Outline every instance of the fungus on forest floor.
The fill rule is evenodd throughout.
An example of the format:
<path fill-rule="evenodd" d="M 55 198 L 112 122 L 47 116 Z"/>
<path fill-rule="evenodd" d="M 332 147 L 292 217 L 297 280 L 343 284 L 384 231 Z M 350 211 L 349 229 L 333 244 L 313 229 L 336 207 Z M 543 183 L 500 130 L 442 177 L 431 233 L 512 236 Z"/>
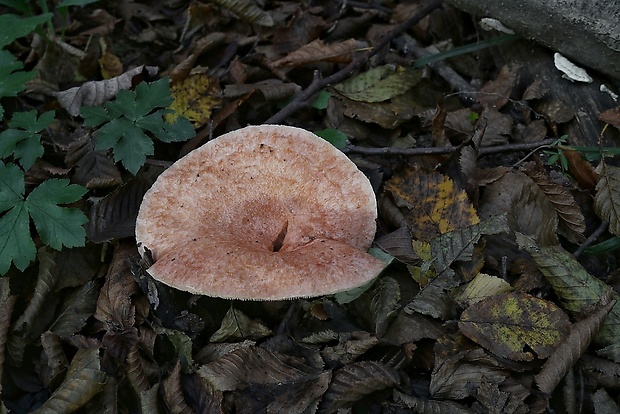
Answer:
<path fill-rule="evenodd" d="M 177 289 L 210 296 L 251 300 L 276 300 L 325 295 L 349 290 L 369 282 L 384 268 L 385 263 L 367 253 L 375 235 L 377 210 L 375 195 L 368 180 L 347 157 L 327 142 L 308 131 L 293 127 L 272 125 L 246 127 L 223 135 L 195 150 L 179 160 L 161 175 L 144 197 L 136 222 L 136 237 L 141 255 L 150 250 L 155 262 L 147 271 L 156 279 Z"/>

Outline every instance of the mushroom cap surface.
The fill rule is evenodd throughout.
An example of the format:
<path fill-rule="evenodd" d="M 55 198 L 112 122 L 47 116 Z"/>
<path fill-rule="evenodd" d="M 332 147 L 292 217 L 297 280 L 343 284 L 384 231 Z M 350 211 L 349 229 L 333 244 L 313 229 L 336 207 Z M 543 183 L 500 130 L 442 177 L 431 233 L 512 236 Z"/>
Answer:
<path fill-rule="evenodd" d="M 325 295 L 348 290 L 370 282 L 386 264 L 367 253 L 375 235 L 377 211 L 375 195 L 369 181 L 347 157 L 325 140 L 304 129 L 277 125 L 247 126 L 220 136 L 186 155 L 161 174 L 145 195 L 138 214 L 135 233 L 140 254 L 150 251 L 155 263 L 147 270 L 152 277 L 172 287 L 197 294 L 233 299 L 256 300 L 277 300 Z"/>

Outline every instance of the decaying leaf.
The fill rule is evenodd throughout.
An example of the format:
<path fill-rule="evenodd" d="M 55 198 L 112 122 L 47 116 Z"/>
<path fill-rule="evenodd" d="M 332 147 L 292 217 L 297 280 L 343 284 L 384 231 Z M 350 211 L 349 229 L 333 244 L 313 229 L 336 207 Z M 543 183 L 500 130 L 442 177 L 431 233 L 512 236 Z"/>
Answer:
<path fill-rule="evenodd" d="M 231 307 L 226 314 L 219 329 L 210 337 L 210 342 L 229 342 L 246 339 L 259 339 L 269 335 L 273 332 L 264 325 L 251 319 L 242 312 Z"/>
<path fill-rule="evenodd" d="M 459 326 L 460 330 L 471 339 L 498 356 L 518 361 L 549 357 L 562 340 L 568 329 L 569 321 L 563 311 L 551 302 L 536 298 L 527 294 L 511 293 L 503 293 L 485 299 L 467 308 L 461 315 Z"/>
<path fill-rule="evenodd" d="M 69 365 L 69 363 L 64 351 L 61 338 L 57 335 L 50 331 L 45 331 L 40 338 L 42 347 L 47 359 L 47 366 L 49 369 L 49 377 L 45 385 L 51 388 L 56 388 L 52 384 L 59 376 L 63 374 Z"/>
<path fill-rule="evenodd" d="M 271 79 L 254 83 L 244 84 L 234 84 L 226 85 L 223 92 L 225 97 L 239 97 L 258 91 L 262 93 L 266 100 L 279 100 L 288 98 L 300 90 L 300 86 L 296 84 L 275 79 Z"/>
<path fill-rule="evenodd" d="M 562 153 L 567 161 L 568 165 L 568 171 L 571 177 L 575 179 L 581 188 L 594 192 L 594 191 L 599 180 L 599 177 L 591 163 L 584 159 L 581 153 L 571 149 L 564 149 Z"/>
<path fill-rule="evenodd" d="M 468 307 L 486 298 L 497 294 L 509 292 L 513 289 L 509 283 L 498 277 L 482 273 L 479 273 L 476 277 L 465 285 L 454 298 L 463 307 Z"/>
<path fill-rule="evenodd" d="M 480 90 L 477 96 L 477 100 L 484 105 L 498 110 L 507 103 L 512 93 L 512 91 L 517 81 L 517 76 L 518 68 L 511 66 L 503 66 L 500 71 L 495 80 L 488 81 Z"/>
<path fill-rule="evenodd" d="M 120 90 L 124 90 L 129 89 L 132 85 L 132 78 L 146 71 L 149 76 L 154 76 L 158 71 L 158 67 L 146 66 L 142 65 L 126 72 L 119 76 L 113 78 L 100 81 L 93 81 L 87 82 L 78 87 L 71 88 L 67 90 L 53 93 L 61 106 L 74 116 L 79 116 L 81 108 L 85 106 L 99 106 L 116 96 Z"/>
<path fill-rule="evenodd" d="M 220 6 L 230 10 L 246 22 L 260 25 L 270 27 L 274 25 L 271 15 L 259 8 L 254 0 L 211 0 Z"/>
<path fill-rule="evenodd" d="M 103 198 L 96 200 L 89 213 L 90 219 L 87 226 L 87 231 L 88 237 L 92 242 L 99 243 L 113 239 L 134 236 L 135 222 L 140 204 L 144 195 L 153 183 L 162 170 L 159 168 L 150 168 L 137 176 L 129 180 L 125 184 Z"/>
<path fill-rule="evenodd" d="M 384 334 L 387 329 L 390 322 L 399 306 L 400 292 L 398 283 L 394 278 L 387 277 L 379 280 L 375 285 L 372 290 L 366 292 L 359 298 L 350 304 L 359 311 L 360 315 L 364 318 L 368 318 L 368 322 L 372 327 L 374 332 L 380 337 Z"/>
<path fill-rule="evenodd" d="M 320 39 L 316 39 L 311 42 L 292 52 L 283 58 L 277 60 L 272 63 L 273 67 L 290 66 L 298 66 L 310 63 L 322 62 L 347 63 L 351 60 L 354 52 L 366 45 L 354 39 L 350 39 L 340 42 L 326 44 Z"/>
<path fill-rule="evenodd" d="M 94 396 L 102 390 L 106 379 L 106 374 L 101 370 L 99 356 L 99 348 L 79 349 L 72 360 L 63 383 L 59 387 L 51 396 L 35 413 L 62 413 L 73 412 L 80 408 Z"/>
<path fill-rule="evenodd" d="M 216 79 L 204 73 L 198 73 L 191 75 L 182 81 L 172 85 L 170 90 L 174 100 L 169 107 L 173 112 L 165 116 L 166 121 L 171 124 L 175 123 L 179 116 L 185 117 L 193 123 L 195 129 L 204 125 L 208 122 L 215 107 L 220 104 L 221 98 L 221 93 L 220 88 Z"/>
<path fill-rule="evenodd" d="M 7 341 L 12 312 L 17 296 L 11 295 L 10 293 L 9 278 L 0 278 L 0 309 L 3 309 L 3 312 L 0 312 L 0 378 L 2 378 L 3 370 L 5 359 L 5 345 Z M 2 385 L 0 382 L 0 397 L 2 394 Z"/>
<path fill-rule="evenodd" d="M 558 231 L 563 230 L 562 232 L 571 242 L 576 243 L 582 242 L 586 239 L 583 234 L 586 228 L 585 219 L 573 196 L 564 188 L 561 185 L 551 182 L 544 173 L 525 169 L 524 172 L 541 189 L 553 206 L 558 214 L 559 222 Z"/>
<path fill-rule="evenodd" d="M 479 223 L 479 218 L 465 191 L 459 190 L 451 179 L 435 171 L 424 171 L 418 168 L 411 168 L 402 175 L 396 176 L 385 183 L 386 190 L 390 192 L 398 206 L 406 211 L 405 217 L 415 239 L 429 241 L 437 236 L 462 227 Z"/>
<path fill-rule="evenodd" d="M 331 365 L 344 364 L 348 364 L 353 362 L 362 355 L 380 342 L 376 335 L 363 331 L 354 331 L 354 332 L 342 334 L 335 334 L 331 341 L 338 340 L 339 344 L 332 346 L 328 346 L 324 348 L 321 354 L 326 363 Z"/>
<path fill-rule="evenodd" d="M 50 331 L 65 339 L 79 332 L 84 326 L 87 319 L 94 313 L 96 306 L 96 301 L 98 294 L 98 287 L 94 281 L 90 281 L 75 290 L 65 299 L 57 317 L 49 328 Z"/>
<path fill-rule="evenodd" d="M 355 77 L 336 85 L 335 89 L 343 95 L 352 100 L 366 102 L 382 102 L 402 94 L 419 82 L 421 78 L 421 72 L 417 70 L 407 69 L 390 65 L 383 66 L 371 69 Z"/>
<path fill-rule="evenodd" d="M 517 241 L 520 247 L 528 252 L 554 290 L 564 308 L 573 315 L 580 315 L 595 306 L 607 291 L 607 285 L 595 277 L 589 274 L 577 260 L 560 246 L 538 247 L 531 238 L 517 234 Z M 617 302 L 605 320 L 603 326 L 595 337 L 595 341 L 598 345 L 606 347 L 598 352 L 620 363 L 620 306 Z M 617 293 L 613 299 L 618 299 Z"/>
<path fill-rule="evenodd" d="M 99 151 L 95 150 L 95 140 L 93 136 L 82 130 L 83 135 L 75 141 L 70 144 L 65 159 L 68 166 L 75 167 L 75 174 L 73 178 L 74 182 L 83 186 L 89 189 L 114 187 L 120 185 L 122 181 L 120 172 L 113 160 L 107 155 L 105 151 Z"/>
<path fill-rule="evenodd" d="M 163 398 L 166 405 L 171 413 L 176 414 L 193 413 L 194 411 L 190 408 L 185 399 L 181 382 L 181 364 L 178 360 L 172 371 L 167 378 L 161 381 Z"/>
<path fill-rule="evenodd" d="M 598 115 L 598 119 L 608 124 L 614 125 L 615 127 L 620 129 L 620 107 L 616 107 L 607 110 L 603 112 Z"/>
<path fill-rule="evenodd" d="M 150 386 L 145 368 L 143 364 L 139 346 L 135 344 L 127 351 L 127 356 L 125 370 L 129 383 L 136 393 L 140 394 L 149 390 Z"/>
<path fill-rule="evenodd" d="M 551 393 L 570 369 L 586 350 L 598 332 L 607 316 L 616 303 L 616 300 L 608 300 L 611 295 L 607 295 L 607 303 L 603 305 L 595 312 L 586 318 L 572 325 L 570 329 L 570 334 L 564 339 L 562 343 L 546 362 L 539 373 L 535 376 L 535 380 L 540 390 L 547 394 Z"/>
<path fill-rule="evenodd" d="M 328 412 L 333 412 L 341 408 L 348 408 L 355 402 L 368 395 L 376 391 L 395 386 L 400 383 L 400 378 L 396 370 L 384 364 L 373 361 L 359 361 L 345 366 L 335 371 L 328 389 L 325 393 L 320 406 L 321 410 Z"/>
<path fill-rule="evenodd" d="M 225 355 L 218 359 L 199 368 L 198 373 L 217 390 L 224 391 L 231 391 L 245 388 L 251 384 L 261 384 L 265 385 L 290 383 L 298 381 L 305 381 L 311 378 L 315 378 L 319 375 L 320 371 L 307 365 L 300 359 L 260 348 L 252 346 L 238 349 Z"/>
<path fill-rule="evenodd" d="M 597 169 L 599 179 L 596 188 L 596 194 L 594 204 L 596 212 L 601 218 L 609 223 L 609 230 L 616 235 L 620 235 L 620 168 L 608 164 L 602 159 Z"/>
<path fill-rule="evenodd" d="M 472 414 L 474 411 L 462 405 L 449 401 L 428 400 L 404 394 L 395 389 L 393 393 L 395 401 L 403 404 L 409 409 L 414 410 L 413 412 L 421 414 L 429 413 L 438 414 Z"/>

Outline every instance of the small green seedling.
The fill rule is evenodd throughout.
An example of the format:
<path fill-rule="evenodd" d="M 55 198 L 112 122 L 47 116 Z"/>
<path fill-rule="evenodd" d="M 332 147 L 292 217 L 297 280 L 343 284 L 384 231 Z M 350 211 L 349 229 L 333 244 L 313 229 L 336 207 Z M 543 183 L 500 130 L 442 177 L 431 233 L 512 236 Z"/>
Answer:
<path fill-rule="evenodd" d="M 567 172 L 569 167 L 567 159 L 563 153 L 563 149 L 567 148 L 565 144 L 568 138 L 568 135 L 564 135 L 558 139 L 548 146 L 546 150 L 542 151 L 549 157 L 546 164 L 551 166 L 552 165 L 559 164 L 563 172 Z"/>
<path fill-rule="evenodd" d="M 83 226 L 88 220 L 81 210 L 74 208 L 63 207 L 59 205 L 77 202 L 88 190 L 78 185 L 70 184 L 68 179 L 50 179 L 43 182 L 25 197 L 25 187 L 24 172 L 16 165 L 12 163 L 5 164 L 0 161 L 0 214 L 4 214 L 0 218 L 0 275 L 6 274 L 12 262 L 22 272 L 36 256 L 36 248 L 30 232 L 30 218 L 34 223 L 35 227 L 43 243 L 59 251 L 63 246 L 68 247 L 84 246 L 85 240 L 85 230 Z"/>
<path fill-rule="evenodd" d="M 137 86 L 135 92 L 127 90 L 120 91 L 115 100 L 106 102 L 102 107 L 83 107 L 80 113 L 84 119 L 84 126 L 96 127 L 102 125 L 98 131 L 96 139 L 96 150 L 102 150 L 113 149 L 115 162 L 121 162 L 126 169 L 135 175 L 145 162 L 148 155 L 153 155 L 154 147 L 151 135 L 164 142 L 175 142 L 184 141 L 194 136 L 195 132 L 190 122 L 185 118 L 179 117 L 173 125 L 164 120 L 163 116 L 171 111 L 165 108 L 172 103 L 168 79 L 164 78 L 152 83 L 142 83 Z"/>
<path fill-rule="evenodd" d="M 28 112 L 18 112 L 14 114 L 13 118 L 9 124 L 10 128 L 0 133 L 0 158 L 6 158 L 12 156 L 14 160 L 18 161 L 24 170 L 28 170 L 34 164 L 35 160 L 43 155 L 44 149 L 40 141 L 41 136 L 40 132 L 51 124 L 54 120 L 55 112 L 51 111 L 44 113 L 37 119 L 36 111 L 33 110 Z"/>

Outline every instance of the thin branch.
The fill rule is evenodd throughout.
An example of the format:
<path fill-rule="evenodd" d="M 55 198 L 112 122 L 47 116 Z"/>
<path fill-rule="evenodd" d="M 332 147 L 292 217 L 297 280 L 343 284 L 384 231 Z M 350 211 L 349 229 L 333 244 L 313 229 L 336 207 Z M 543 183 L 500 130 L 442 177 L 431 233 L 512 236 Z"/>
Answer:
<path fill-rule="evenodd" d="M 353 145 L 347 145 L 343 150 L 344 153 L 354 153 L 366 155 L 404 156 L 418 156 L 442 154 L 451 154 L 459 148 L 457 147 L 439 147 L 417 148 L 395 148 L 389 147 L 377 148 L 365 147 Z M 529 143 L 523 143 L 500 145 L 480 148 L 479 153 L 480 156 L 498 153 L 515 151 L 530 150 L 555 142 L 555 139 L 550 138 L 541 141 Z"/>
<path fill-rule="evenodd" d="M 348 78 L 353 71 L 365 63 L 386 46 L 399 35 L 414 25 L 437 8 L 441 6 L 443 0 L 434 0 L 425 7 L 418 13 L 396 27 L 381 39 L 374 48 L 354 58 L 347 66 L 335 73 L 325 78 L 315 76 L 311 84 L 284 107 L 265 122 L 267 124 L 275 124 L 280 123 L 299 110 L 307 106 L 309 101 L 313 95 L 330 85 L 340 82 Z"/>
<path fill-rule="evenodd" d="M 598 228 L 590 235 L 586 241 L 582 243 L 579 247 L 573 254 L 575 258 L 579 257 L 585 250 L 588 247 L 593 243 L 607 230 L 609 223 L 607 222 L 602 222 Z"/>

